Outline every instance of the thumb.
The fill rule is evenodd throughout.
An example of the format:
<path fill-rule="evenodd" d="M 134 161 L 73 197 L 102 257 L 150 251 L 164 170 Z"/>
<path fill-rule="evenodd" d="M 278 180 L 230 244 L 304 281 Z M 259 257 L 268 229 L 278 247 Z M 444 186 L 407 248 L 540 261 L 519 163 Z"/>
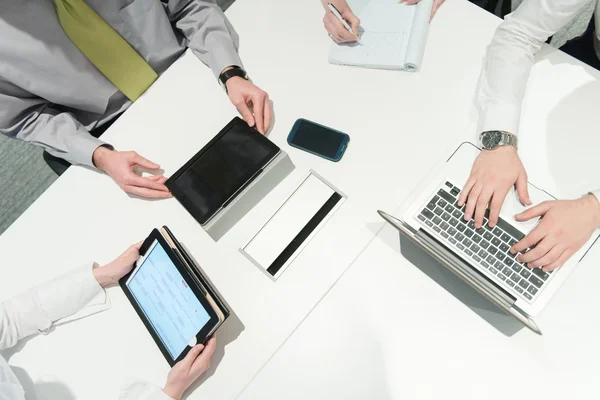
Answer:
<path fill-rule="evenodd" d="M 519 199 L 523 205 L 531 205 L 532 203 L 529 196 L 528 189 L 527 176 L 523 171 L 517 179 L 516 184 L 516 189 Z"/>
<path fill-rule="evenodd" d="M 360 20 L 349 10 L 348 10 L 344 12 L 343 18 L 348 22 L 349 22 L 353 33 L 358 35 L 358 29 L 360 25 Z"/>
<path fill-rule="evenodd" d="M 248 105 L 245 101 L 241 101 L 238 106 L 238 110 L 242 116 L 243 119 L 247 122 L 249 126 L 253 127 L 255 126 L 255 122 L 254 117 L 248 106 Z"/>
<path fill-rule="evenodd" d="M 544 215 L 551 207 L 552 203 L 546 201 L 542 203 L 523 212 L 519 214 L 515 215 L 515 219 L 521 222 L 530 220 L 530 219 Z"/>
<path fill-rule="evenodd" d="M 150 169 L 151 170 L 155 170 L 160 168 L 160 165 L 157 164 L 147 159 L 136 153 L 134 153 L 133 162 L 138 165 L 144 168 Z"/>
<path fill-rule="evenodd" d="M 202 344 L 198 344 L 192 348 L 181 362 L 183 364 L 187 366 L 187 368 L 191 368 L 191 367 L 193 363 L 198 357 L 203 350 L 204 349 L 204 345 Z"/>

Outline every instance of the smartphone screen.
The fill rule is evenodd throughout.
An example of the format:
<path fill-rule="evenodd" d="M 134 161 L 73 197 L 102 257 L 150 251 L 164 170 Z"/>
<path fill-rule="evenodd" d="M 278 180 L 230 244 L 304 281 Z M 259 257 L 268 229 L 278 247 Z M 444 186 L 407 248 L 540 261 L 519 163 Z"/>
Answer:
<path fill-rule="evenodd" d="M 350 137 L 346 134 L 304 119 L 298 119 L 294 125 L 288 139 L 288 143 L 293 146 L 321 156 L 329 160 L 338 161 L 342 156 L 346 148 Z"/>

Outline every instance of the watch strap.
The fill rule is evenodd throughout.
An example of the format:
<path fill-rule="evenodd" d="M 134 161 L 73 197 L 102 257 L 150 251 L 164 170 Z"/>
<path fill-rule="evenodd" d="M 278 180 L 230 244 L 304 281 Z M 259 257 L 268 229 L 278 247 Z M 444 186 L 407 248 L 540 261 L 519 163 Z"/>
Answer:
<path fill-rule="evenodd" d="M 241 77 L 244 79 L 248 80 L 248 78 L 247 74 L 245 70 L 238 66 L 233 66 L 233 67 L 225 71 L 220 74 L 219 79 L 220 82 L 226 90 L 226 82 L 230 79 L 234 77 Z"/>

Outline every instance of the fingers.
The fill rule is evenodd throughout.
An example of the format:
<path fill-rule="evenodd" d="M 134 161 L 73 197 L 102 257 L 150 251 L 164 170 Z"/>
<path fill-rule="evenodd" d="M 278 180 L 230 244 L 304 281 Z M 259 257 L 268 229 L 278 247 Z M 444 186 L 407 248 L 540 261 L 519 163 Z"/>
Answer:
<path fill-rule="evenodd" d="M 131 247 L 138 251 L 139 253 L 139 250 L 141 247 L 144 241 L 142 240 L 137 243 L 132 245 Z"/>
<path fill-rule="evenodd" d="M 342 17 L 349 23 L 351 27 L 353 32 L 358 35 L 358 31 L 360 24 L 360 20 L 350 9 L 346 9 L 342 14 Z"/>
<path fill-rule="evenodd" d="M 188 353 L 184 358 L 184 359 L 180 361 L 181 365 L 186 367 L 186 369 L 191 369 L 192 366 L 194 362 L 199 356 L 201 354 L 205 347 L 203 344 L 197 344 L 196 346 L 192 347 Z"/>
<path fill-rule="evenodd" d="M 517 179 L 516 184 L 516 189 L 519 199 L 523 205 L 531 205 L 532 203 L 530 199 L 528 191 L 527 176 L 524 170 Z"/>
<path fill-rule="evenodd" d="M 146 177 L 142 177 L 132 172 L 130 176 L 126 178 L 125 183 L 131 186 L 135 186 L 152 189 L 154 190 L 168 192 L 168 188 L 162 183 Z"/>
<path fill-rule="evenodd" d="M 457 205 L 461 207 L 464 205 L 468 197 L 470 192 L 474 185 L 476 181 L 474 178 L 469 178 L 469 179 L 463 188 L 460 194 Z"/>
<path fill-rule="evenodd" d="M 528 266 L 534 268 L 540 268 L 549 264 L 555 261 L 560 257 L 564 250 L 564 248 L 558 245 L 553 246 L 545 255 L 533 261 L 528 263 Z"/>
<path fill-rule="evenodd" d="M 194 362 L 191 368 L 193 373 L 201 374 L 209 368 L 210 364 L 210 360 L 214 353 L 216 349 L 216 338 L 213 336 L 207 343 L 205 348 L 202 353 Z"/>
<path fill-rule="evenodd" d="M 153 176 L 148 176 L 144 178 L 163 184 L 169 179 L 163 175 L 151 175 Z"/>
<path fill-rule="evenodd" d="M 143 157 L 137 153 L 135 152 L 131 152 L 131 160 L 136 164 L 144 168 L 152 170 L 160 169 L 160 165 L 157 164 Z"/>
<path fill-rule="evenodd" d="M 490 227 L 495 227 L 498 221 L 500 212 L 505 198 L 508 192 L 501 193 L 496 191 L 493 196 L 490 205 L 489 221 L 488 223 Z"/>
<path fill-rule="evenodd" d="M 407 5 L 412 5 L 416 4 L 421 0 L 406 0 L 402 2 Z"/>
<path fill-rule="evenodd" d="M 484 188 L 477 201 L 474 219 L 474 225 L 477 230 L 483 225 L 483 221 L 487 206 L 490 202 L 493 193 L 492 189 Z"/>
<path fill-rule="evenodd" d="M 553 202 L 545 201 L 536 206 L 524 211 L 524 212 L 515 215 L 515 219 L 520 222 L 529 220 L 543 215 L 547 213 L 552 206 Z"/>
<path fill-rule="evenodd" d="M 554 246 L 556 242 L 546 235 L 543 240 L 539 241 L 536 247 L 521 255 L 518 258 L 519 261 L 525 263 L 532 263 L 538 260 L 546 255 Z M 529 265 L 532 267 L 534 265 Z"/>
<path fill-rule="evenodd" d="M 252 98 L 252 102 L 257 130 L 264 135 L 265 131 L 264 116 L 265 101 L 266 97 L 266 93 L 262 92 L 263 91 L 258 91 Z"/>
<path fill-rule="evenodd" d="M 525 249 L 530 248 L 540 241 L 546 235 L 546 231 L 541 224 L 535 228 L 527 235 L 513 246 L 510 250 L 512 253 L 523 252 Z"/>
<path fill-rule="evenodd" d="M 249 126 L 253 127 L 255 126 L 255 122 L 254 117 L 248 105 L 244 99 L 240 99 L 242 100 L 237 100 L 233 102 L 236 107 L 238 111 Z"/>
<path fill-rule="evenodd" d="M 563 265 L 573 254 L 574 253 L 570 250 L 568 249 L 563 251 L 561 255 L 553 262 L 551 262 L 547 265 L 542 268 L 543 272 L 548 272 L 553 270 Z"/>
<path fill-rule="evenodd" d="M 265 100 L 264 109 L 264 124 L 265 134 L 268 132 L 271 126 L 272 118 L 272 114 L 271 103 L 268 94 L 267 95 Z"/>
<path fill-rule="evenodd" d="M 469 194 L 465 211 L 464 220 L 469 221 L 472 217 L 476 207 L 477 201 L 482 190 L 482 184 L 476 184 L 473 188 Z"/>
<path fill-rule="evenodd" d="M 327 13 L 324 19 L 325 28 L 329 33 L 334 40 L 338 43 L 343 43 L 347 42 L 356 41 L 359 39 L 357 35 L 348 31 L 338 19 L 331 13 Z"/>
<path fill-rule="evenodd" d="M 137 186 L 125 185 L 122 189 L 126 192 L 140 197 L 149 198 L 157 198 L 155 199 L 164 198 L 168 198 L 173 197 L 171 193 L 167 191 L 156 190 Z"/>

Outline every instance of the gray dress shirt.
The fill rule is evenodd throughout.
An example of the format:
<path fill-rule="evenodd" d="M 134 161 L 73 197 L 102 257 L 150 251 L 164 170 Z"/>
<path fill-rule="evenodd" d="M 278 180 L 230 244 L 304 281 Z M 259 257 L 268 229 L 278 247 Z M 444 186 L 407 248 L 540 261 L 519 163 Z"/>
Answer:
<path fill-rule="evenodd" d="M 52 0 L 0 0 L 0 116 L 0 133 L 41 146 L 51 154 L 73 163 L 93 167 L 92 156 L 95 149 L 105 143 L 89 134 L 89 131 L 111 120 L 128 108 L 131 102 L 87 60 L 64 32 L 58 21 Z M 160 75 L 189 47 L 199 59 L 210 67 L 217 77 L 224 68 L 233 65 L 243 66 L 237 51 L 239 39 L 232 26 L 214 0 L 86 0 L 87 4 L 109 23 Z"/>

